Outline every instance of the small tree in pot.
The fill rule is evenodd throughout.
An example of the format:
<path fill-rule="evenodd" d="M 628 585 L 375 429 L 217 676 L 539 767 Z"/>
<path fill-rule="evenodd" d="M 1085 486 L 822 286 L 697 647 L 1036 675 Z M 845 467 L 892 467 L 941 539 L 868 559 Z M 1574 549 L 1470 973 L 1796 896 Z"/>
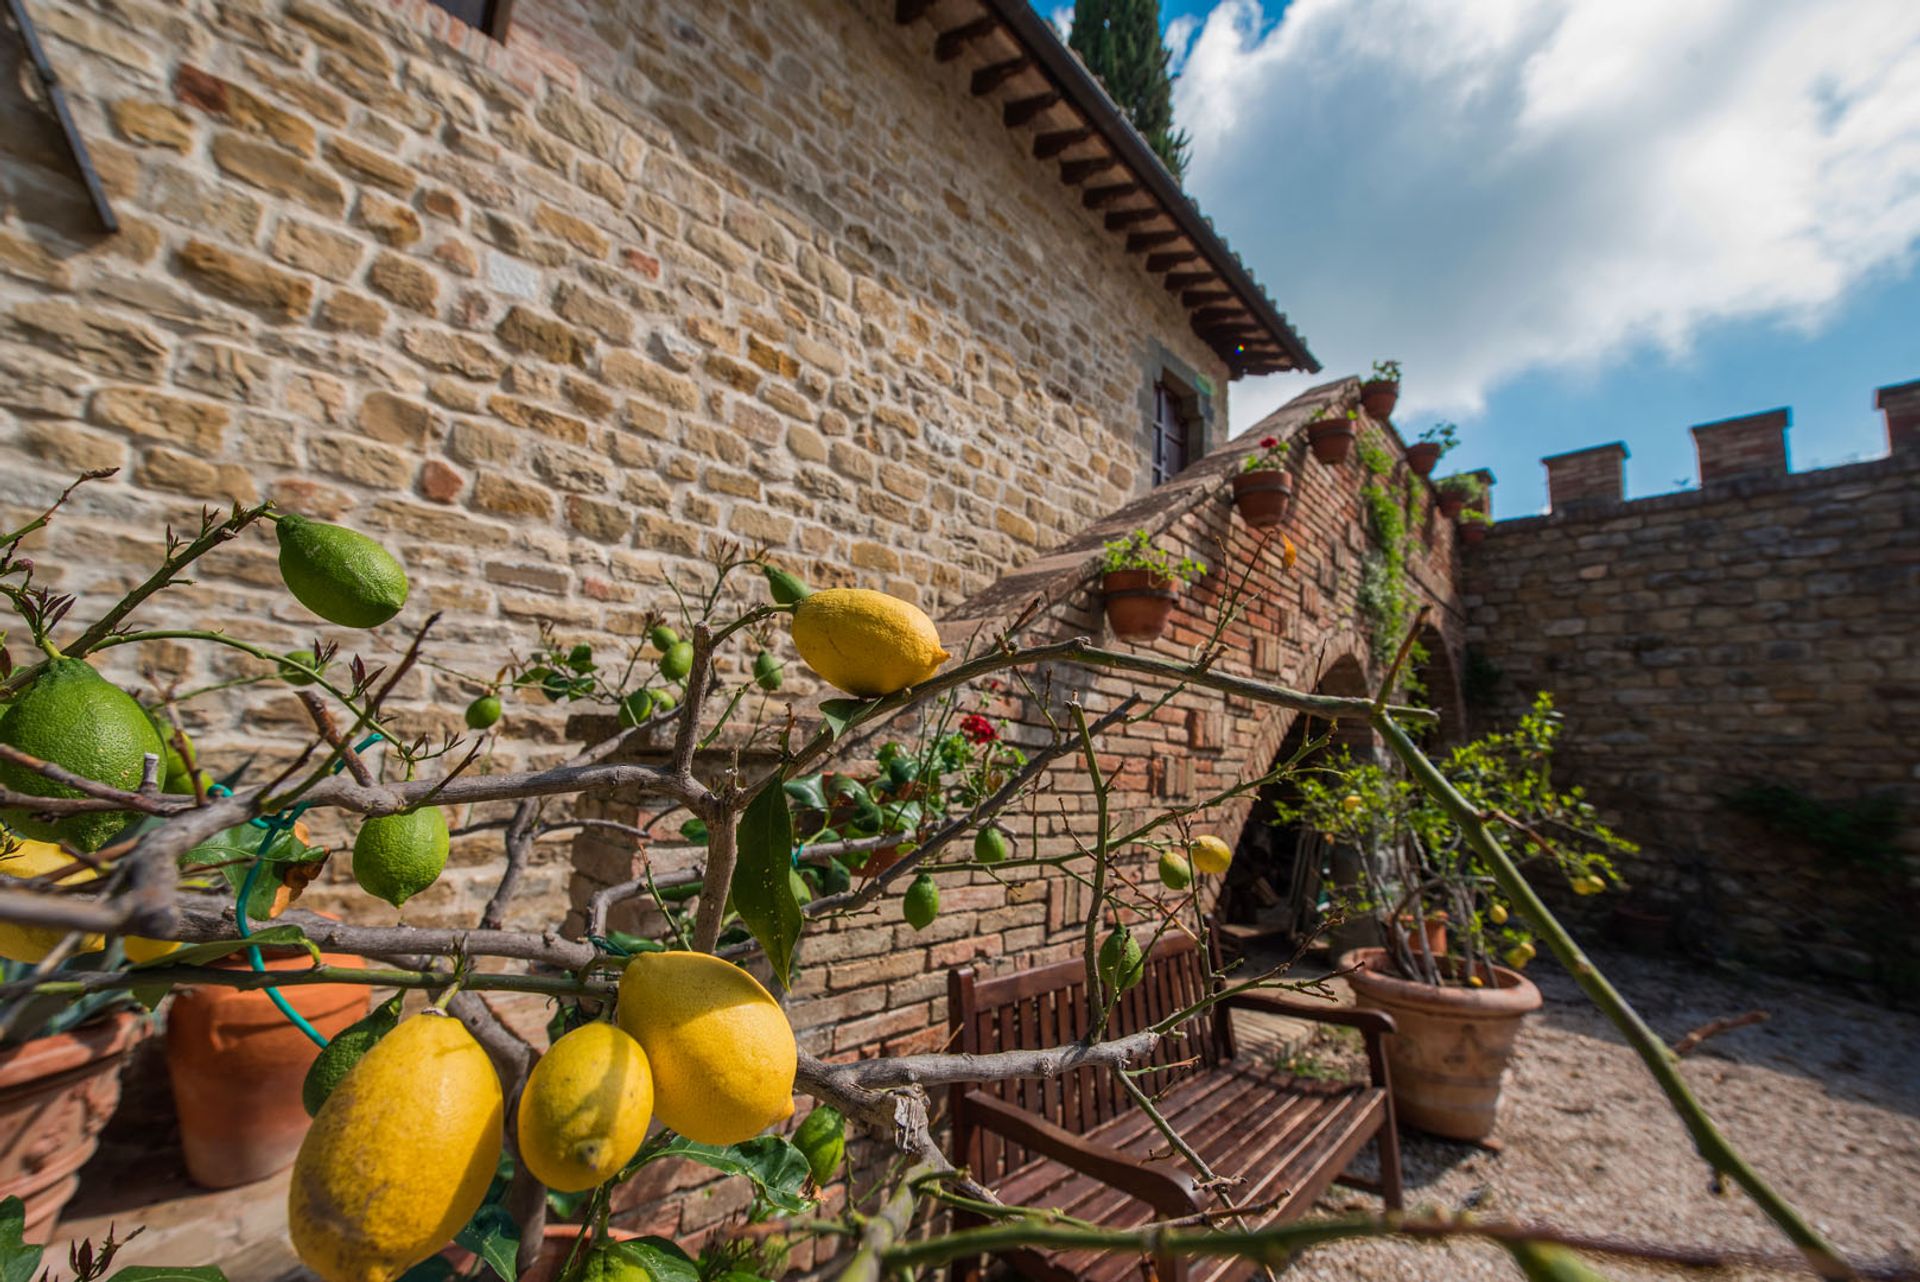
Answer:
<path fill-rule="evenodd" d="M 1107 619 L 1117 637 L 1135 643 L 1151 642 L 1162 634 L 1171 611 L 1176 589 L 1207 573 L 1205 564 L 1189 556 L 1176 559 L 1173 553 L 1154 544 L 1146 530 L 1135 529 L 1129 536 L 1104 544 L 1102 591 Z"/>
<path fill-rule="evenodd" d="M 1361 405 L 1369 417 L 1379 422 L 1387 422 L 1396 404 L 1401 380 L 1401 364 L 1393 359 L 1374 362 L 1372 377 L 1361 386 Z"/>
<path fill-rule="evenodd" d="M 1373 919 L 1384 946 L 1354 949 L 1343 960 L 1360 1005 L 1391 1011 L 1401 1032 L 1388 1048 L 1400 1119 L 1451 1139 L 1479 1139 L 1493 1129 L 1503 1073 L 1522 1018 L 1541 1004 L 1538 990 L 1520 973 L 1536 954 L 1533 938 L 1498 894 L 1491 874 L 1445 810 L 1414 781 L 1389 775 L 1382 767 L 1341 762 L 1341 769 L 1302 779 L 1298 804 L 1280 809 L 1280 822 L 1299 822 L 1363 853 L 1358 878 L 1329 890 L 1337 909 Z M 1483 814 L 1499 815 L 1530 836 L 1529 857 L 1582 895 L 1602 893 L 1616 877 L 1609 856 L 1636 848 L 1601 823 L 1579 790 L 1559 791 L 1550 780 L 1550 759 L 1563 723 L 1544 692 L 1514 727 L 1454 748 L 1438 765 L 1445 778 Z"/>

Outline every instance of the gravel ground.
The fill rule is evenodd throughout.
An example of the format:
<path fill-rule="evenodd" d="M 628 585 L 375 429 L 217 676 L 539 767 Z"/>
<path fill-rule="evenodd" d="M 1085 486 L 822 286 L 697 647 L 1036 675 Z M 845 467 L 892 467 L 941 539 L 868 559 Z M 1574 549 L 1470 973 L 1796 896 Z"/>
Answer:
<path fill-rule="evenodd" d="M 1713 1038 L 1684 1061 L 1686 1078 L 1739 1151 L 1847 1254 L 1920 1268 L 1920 1017 L 1889 1013 L 1819 988 L 1770 978 L 1702 973 L 1685 963 L 1596 954 L 1600 966 L 1668 1042 L 1716 1018 L 1761 1008 L 1770 1020 Z M 1684 1131 L 1636 1057 L 1563 973 L 1541 963 L 1530 972 L 1545 994 L 1546 1007 L 1527 1022 L 1503 1095 L 1499 1154 L 1403 1131 L 1408 1206 L 1465 1209 L 1652 1241 L 1783 1251 L 1786 1241 L 1739 1192 L 1716 1197 Z M 1519 1274 L 1502 1252 L 1483 1244 L 1417 1245 L 1369 1240 L 1326 1247 L 1302 1259 L 1286 1276 L 1292 1282 L 1511 1280 Z M 1376 1200 L 1337 1187 L 1320 1210 L 1376 1209 Z M 1673 1276 L 1672 1270 L 1608 1261 L 1606 1274 L 1619 1279 Z M 1780 1274 L 1747 1269 L 1715 1277 L 1762 1278 Z"/>

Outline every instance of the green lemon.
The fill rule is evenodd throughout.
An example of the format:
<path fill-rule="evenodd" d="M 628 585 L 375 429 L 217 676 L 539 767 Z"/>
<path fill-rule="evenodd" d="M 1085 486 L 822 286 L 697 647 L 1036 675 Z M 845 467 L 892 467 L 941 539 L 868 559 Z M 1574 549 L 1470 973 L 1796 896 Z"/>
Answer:
<path fill-rule="evenodd" d="M 794 605 L 811 595 L 811 589 L 797 576 L 770 566 L 762 566 L 763 572 L 768 582 L 770 593 L 776 603 L 782 605 Z"/>
<path fill-rule="evenodd" d="M 1010 854 L 1010 844 L 1005 834 L 998 828 L 990 825 L 980 829 L 976 835 L 973 845 L 975 860 L 983 864 L 996 864 L 1005 860 Z"/>
<path fill-rule="evenodd" d="M 678 700 L 677 696 L 665 689 L 649 690 L 652 700 L 653 713 L 657 715 L 671 711 L 677 706 Z"/>
<path fill-rule="evenodd" d="M 284 657 L 286 661 L 278 665 L 277 676 L 290 685 L 303 686 L 314 684 L 317 677 L 309 673 L 321 673 L 325 669 L 318 663 L 315 654 L 309 650 L 298 650 L 287 653 Z"/>
<path fill-rule="evenodd" d="M 823 1186 L 830 1182 L 843 1161 L 846 1144 L 844 1115 L 828 1105 L 817 1105 L 795 1132 L 791 1141 L 807 1159 L 816 1185 Z"/>
<path fill-rule="evenodd" d="M 477 698 L 470 703 L 465 711 L 464 717 L 466 725 L 472 730 L 485 730 L 496 724 L 502 715 L 502 702 L 496 695 L 487 694 Z"/>
<path fill-rule="evenodd" d="M 648 641 L 656 649 L 664 654 L 680 643 L 680 637 L 674 629 L 664 623 L 654 626 L 648 633 Z"/>
<path fill-rule="evenodd" d="M 762 689 L 770 692 L 777 691 L 781 688 L 783 677 L 783 664 L 769 652 L 762 651 L 757 656 L 753 665 L 753 676 L 756 683 Z"/>
<path fill-rule="evenodd" d="M 285 586 L 307 609 L 337 625 L 370 629 L 388 621 L 405 605 L 409 590 L 407 575 L 397 560 L 379 543 L 357 531 L 288 514 L 278 519 L 279 566 Z"/>
<path fill-rule="evenodd" d="M 664 679 L 674 681 L 684 680 L 690 672 L 693 664 L 693 647 L 691 642 L 675 642 L 667 649 L 659 663 L 659 672 Z"/>
<path fill-rule="evenodd" d="M 1169 850 L 1161 854 L 1158 861 L 1158 875 L 1164 885 L 1175 891 L 1184 890 L 1191 884 L 1194 874 L 1191 858 L 1181 851 Z"/>
<path fill-rule="evenodd" d="M 302 1083 L 302 1103 L 309 1116 L 315 1116 L 326 1099 L 372 1046 L 393 1029 L 399 1021 L 403 992 L 381 1004 L 360 1020 L 330 1038 L 310 1067 Z"/>
<path fill-rule="evenodd" d="M 1110 994 L 1123 992 L 1140 983 L 1144 973 L 1144 957 L 1139 944 L 1124 927 L 1114 930 L 1101 945 L 1097 959 L 1098 974 Z"/>
<path fill-rule="evenodd" d="M 929 875 L 923 873 L 917 876 L 903 898 L 903 913 L 907 921 L 916 931 L 923 929 L 936 919 L 939 909 L 939 892 L 937 884 Z"/>
<path fill-rule="evenodd" d="M 146 754 L 163 754 L 161 739 L 146 711 L 129 695 L 98 675 L 84 660 L 61 658 L 45 662 L 0 718 L 0 741 L 30 756 L 64 767 L 73 773 L 124 790 L 139 788 Z M 88 853 L 98 849 L 125 826 L 128 817 L 120 812 L 85 812 L 48 823 L 22 810 L 0 811 L 0 820 L 24 837 L 53 842 L 65 841 Z M 41 797 L 74 798 L 85 794 L 22 765 L 0 761 L 0 784 L 13 791 Z"/>
<path fill-rule="evenodd" d="M 654 709 L 654 699 L 652 693 L 644 688 L 627 695 L 620 701 L 618 713 L 619 724 L 625 729 L 640 725 L 650 717 Z"/>
<path fill-rule="evenodd" d="M 589 1252 L 582 1265 L 581 1282 L 653 1282 L 653 1276 L 641 1260 L 635 1257 L 634 1250 L 628 1243 L 603 1241 Z"/>
<path fill-rule="evenodd" d="M 450 847 L 449 831 L 444 814 L 438 806 L 426 806 L 416 810 L 365 820 L 355 838 L 352 865 L 353 876 L 361 888 L 397 907 L 433 884 L 445 867 Z"/>

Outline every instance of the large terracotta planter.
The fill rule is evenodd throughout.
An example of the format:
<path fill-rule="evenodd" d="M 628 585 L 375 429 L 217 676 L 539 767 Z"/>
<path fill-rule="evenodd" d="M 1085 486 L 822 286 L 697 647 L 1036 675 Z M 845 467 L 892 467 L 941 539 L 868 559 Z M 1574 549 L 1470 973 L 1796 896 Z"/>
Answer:
<path fill-rule="evenodd" d="M 1121 639 L 1136 643 L 1150 642 L 1162 636 L 1175 600 L 1172 581 L 1158 576 L 1147 570 L 1125 570 L 1105 573 L 1101 583 L 1106 616 L 1113 633 Z"/>
<path fill-rule="evenodd" d="M 194 1182 L 210 1188 L 225 1188 L 260 1180 L 291 1164 L 310 1123 L 301 1100 L 302 1083 L 320 1049 L 278 1009 L 266 992 L 209 985 L 180 988 L 168 1013 L 166 1059 L 179 1118 L 186 1166 Z M 368 1014 L 370 990 L 362 984 L 288 986 L 280 990 L 292 1007 L 329 1038 Z M 305 970 L 311 965 L 307 953 L 268 949 L 262 951 L 268 970 Z M 328 966 L 365 967 L 358 956 L 325 954 Z M 213 963 L 224 968 L 250 969 L 244 952 Z"/>
<path fill-rule="evenodd" d="M 1415 475 L 1422 477 L 1429 476 L 1442 455 L 1442 447 L 1438 442 L 1420 441 L 1406 447 L 1405 458 L 1409 468 Z"/>
<path fill-rule="evenodd" d="M 1397 381 L 1374 379 L 1363 384 L 1361 392 L 1361 405 L 1367 415 L 1377 421 L 1385 421 L 1389 419 L 1397 401 L 1399 386 Z"/>
<path fill-rule="evenodd" d="M 1355 439 L 1355 430 L 1349 419 L 1311 421 L 1307 426 L 1309 446 L 1315 458 L 1323 464 L 1338 465 L 1345 460 Z"/>
<path fill-rule="evenodd" d="M 1481 1140 L 1494 1130 L 1502 1082 L 1523 1018 L 1542 1004 L 1539 990 L 1519 972 L 1501 966 L 1490 966 L 1492 984 L 1485 988 L 1437 987 L 1398 977 L 1384 949 L 1358 949 L 1341 958 L 1341 968 L 1358 967 L 1347 977 L 1359 1007 L 1386 1011 L 1395 1018 L 1397 1032 L 1386 1043 L 1398 1120 L 1437 1135 L 1458 1140 Z"/>
<path fill-rule="evenodd" d="M 1249 527 L 1260 530 L 1270 529 L 1283 524 L 1291 501 L 1293 490 L 1292 477 L 1286 472 L 1272 469 L 1239 472 L 1231 478 L 1234 502 L 1242 518 Z"/>
<path fill-rule="evenodd" d="M 1436 492 L 1436 505 L 1441 516 L 1449 521 L 1457 518 L 1465 508 L 1466 496 L 1455 491 L 1441 489 Z"/>
<path fill-rule="evenodd" d="M 127 1054 L 143 1032 L 142 1016 L 123 1010 L 63 1034 L 39 1038 L 0 1052 L 0 1196 L 18 1196 L 25 1204 L 24 1240 L 37 1244 L 49 1241 L 61 1210 L 79 1186 L 77 1171 L 88 1161 L 121 1096 L 120 1072 Z"/>

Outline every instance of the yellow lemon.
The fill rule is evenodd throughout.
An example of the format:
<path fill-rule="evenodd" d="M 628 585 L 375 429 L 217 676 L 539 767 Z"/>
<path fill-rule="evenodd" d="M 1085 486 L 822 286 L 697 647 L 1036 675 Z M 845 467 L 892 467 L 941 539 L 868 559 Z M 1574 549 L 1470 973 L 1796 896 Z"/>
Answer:
<path fill-rule="evenodd" d="M 537 1062 L 520 1097 L 517 1116 L 519 1152 L 531 1173 L 549 1188 L 562 1192 L 582 1192 L 610 1179 L 633 1157 L 644 1139 L 653 1111 L 653 1082 L 646 1055 L 634 1038 L 614 1025 L 595 1021 L 563 1035 Z"/>
<path fill-rule="evenodd" d="M 661 1122 L 695 1142 L 724 1145 L 745 1141 L 793 1114 L 792 1088 L 797 1066 L 797 1048 L 792 1028 L 774 999 L 750 974 L 729 962 L 707 954 L 675 951 L 638 954 L 629 962 L 619 985 L 617 1023 L 643 1047 L 653 1075 L 655 1109 Z"/>
<path fill-rule="evenodd" d="M 33 926 L 0 921 L 0 957 L 31 964 L 40 963 L 69 932 L 58 926 Z M 54 843 L 36 840 L 20 840 L 15 851 L 0 858 L 0 875 L 22 879 L 35 878 L 70 865 L 74 861 Z M 95 879 L 98 875 L 93 869 L 81 867 L 60 880 L 59 885 L 75 885 Z M 77 947 L 78 952 L 95 952 L 105 947 L 104 937 L 98 934 L 88 934 Z"/>
<path fill-rule="evenodd" d="M 1494 926 L 1503 924 L 1509 919 L 1509 912 L 1503 904 L 1495 903 L 1490 906 L 1487 911 L 1487 918 Z"/>
<path fill-rule="evenodd" d="M 1209 834 L 1193 839 L 1188 848 L 1188 853 L 1195 868 L 1202 874 L 1219 875 L 1227 871 L 1233 859 L 1233 850 L 1219 837 Z"/>
<path fill-rule="evenodd" d="M 1587 896 L 1602 893 L 1606 890 L 1606 882 L 1600 876 L 1587 875 L 1574 878 L 1571 884 L 1575 893 L 1582 896 Z"/>
<path fill-rule="evenodd" d="M 880 592 L 864 589 L 827 589 L 810 594 L 793 608 L 792 637 L 802 659 L 817 675 L 849 694 L 864 698 L 879 697 L 925 681 L 951 656 L 942 647 L 934 625 L 925 613 L 912 604 Z"/>
<path fill-rule="evenodd" d="M 1536 957 L 1536 950 L 1531 943 L 1523 942 L 1508 949 L 1505 953 L 1503 959 L 1513 970 L 1522 970 Z"/>
<path fill-rule="evenodd" d="M 1342 798 L 1341 806 L 1346 813 L 1352 813 L 1361 809 L 1364 804 L 1363 798 L 1357 794 L 1349 794 Z"/>
<path fill-rule="evenodd" d="M 301 1145 L 288 1190 L 288 1223 L 293 1244 L 303 1263 L 327 1282 L 388 1282 L 441 1249 L 478 1209 L 498 1166 L 503 1138 L 503 1100 L 498 1078 L 484 1050 L 456 1018 L 427 1012 L 406 1020 L 374 1045 L 326 1099 Z"/>

